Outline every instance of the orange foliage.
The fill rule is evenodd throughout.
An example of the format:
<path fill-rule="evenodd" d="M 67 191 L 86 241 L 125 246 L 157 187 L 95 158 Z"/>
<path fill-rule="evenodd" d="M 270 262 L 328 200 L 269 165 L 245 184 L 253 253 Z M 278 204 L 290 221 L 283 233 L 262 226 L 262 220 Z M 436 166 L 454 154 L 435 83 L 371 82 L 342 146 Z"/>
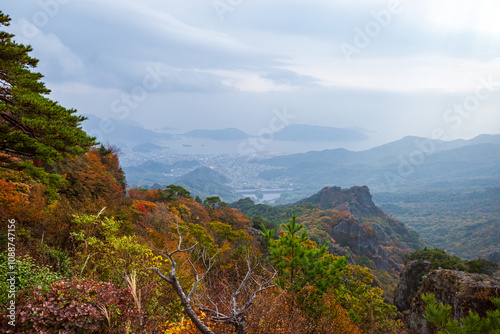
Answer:
<path fill-rule="evenodd" d="M 157 189 L 148 190 L 133 188 L 128 190 L 128 192 L 129 196 L 133 199 L 147 201 L 156 202 L 161 201 L 161 196 L 158 191 Z"/>
<path fill-rule="evenodd" d="M 264 291 L 256 300 L 247 317 L 248 334 L 265 334 L 269 333 L 278 334 L 286 334 L 290 333 L 299 334 L 310 334 L 314 333 L 335 334 L 360 334 L 361 332 L 357 326 L 353 324 L 348 312 L 334 300 L 332 292 L 325 295 L 326 308 L 322 314 L 318 314 L 318 320 L 314 321 L 302 310 L 298 307 L 294 297 L 284 290 L 277 289 Z"/>
<path fill-rule="evenodd" d="M 191 199 L 180 197 L 179 201 L 187 207 L 188 207 L 191 213 L 191 220 L 190 222 L 203 225 L 211 221 L 210 215 L 208 213 L 202 205 L 198 203 L 193 199 Z"/>
<path fill-rule="evenodd" d="M 109 206 L 117 205 L 123 198 L 125 188 L 123 173 L 118 164 L 118 159 L 116 155 L 111 153 L 102 155 L 102 150 L 93 148 L 88 152 L 76 159 L 60 162 L 56 168 L 58 173 L 65 176 L 67 183 L 61 186 L 60 192 L 72 202 L 78 201 L 82 198 L 87 199 L 101 199 Z"/>
<path fill-rule="evenodd" d="M 4 180 L 5 179 L 0 179 L 0 217 L 4 222 L 8 219 L 13 219 L 16 213 L 26 201 L 27 195 L 22 193 L 15 189 L 14 183 Z"/>
<path fill-rule="evenodd" d="M 199 334 L 200 332 L 190 319 L 184 316 L 180 321 L 176 322 L 171 322 L 167 321 L 161 329 L 164 330 L 164 334 Z M 211 328 L 213 324 L 208 321 L 208 317 L 202 312 L 198 310 L 196 312 L 200 319 Z"/>
<path fill-rule="evenodd" d="M 145 213 L 149 213 L 158 209 L 158 205 L 154 203 L 148 201 L 138 200 L 134 200 L 132 206 L 135 209 L 140 212 Z"/>
<path fill-rule="evenodd" d="M 324 298 L 325 304 L 324 316 L 320 320 L 319 324 L 320 332 L 325 333 L 346 333 L 361 334 L 362 332 L 357 326 L 353 324 L 348 311 L 341 306 L 335 299 L 333 292 L 334 291 L 330 291 L 325 294 Z"/>
<path fill-rule="evenodd" d="M 221 222 L 227 224 L 231 226 L 233 230 L 249 230 L 252 225 L 251 221 L 247 218 L 240 212 L 234 209 L 226 207 L 222 207 L 217 209 L 213 209 L 209 208 L 208 211 L 210 215 L 211 220 Z"/>

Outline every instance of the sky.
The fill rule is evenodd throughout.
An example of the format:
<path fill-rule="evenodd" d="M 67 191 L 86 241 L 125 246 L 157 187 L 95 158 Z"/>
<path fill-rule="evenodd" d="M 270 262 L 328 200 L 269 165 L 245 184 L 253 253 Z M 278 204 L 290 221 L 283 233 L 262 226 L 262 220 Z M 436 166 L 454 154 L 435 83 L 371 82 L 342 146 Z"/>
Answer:
<path fill-rule="evenodd" d="M 40 60 L 37 69 L 45 76 L 43 80 L 52 92 L 50 97 L 68 108 L 76 108 L 79 113 L 137 122 L 150 129 L 176 129 L 183 132 L 197 128 L 216 129 L 235 127 L 254 135 L 271 127 L 278 114 L 287 122 L 348 128 L 359 127 L 368 130 L 375 142 L 395 140 L 407 135 L 444 139 L 470 138 L 483 133 L 500 134 L 500 2 L 491 0 L 412 0 L 390 1 L 366 0 L 183 0 L 2 0 L 0 10 L 9 15 L 13 22 L 4 30 L 16 34 L 15 41 L 33 46 L 32 55 Z"/>

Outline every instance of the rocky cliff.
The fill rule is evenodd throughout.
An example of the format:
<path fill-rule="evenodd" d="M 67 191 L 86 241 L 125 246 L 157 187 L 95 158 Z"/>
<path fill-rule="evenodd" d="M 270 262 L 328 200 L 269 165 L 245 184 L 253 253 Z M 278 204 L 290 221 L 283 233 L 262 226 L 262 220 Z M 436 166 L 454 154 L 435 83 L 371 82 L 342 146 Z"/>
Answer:
<path fill-rule="evenodd" d="M 293 214 L 297 216 L 297 221 L 304 224 L 308 230 L 311 239 L 321 244 L 328 242 L 330 253 L 341 256 L 349 255 L 349 262 L 370 268 L 376 277 L 376 283 L 385 290 L 385 297 L 391 298 L 405 260 L 405 255 L 422 248 L 423 244 L 417 232 L 411 230 L 403 223 L 387 215 L 373 203 L 369 188 L 365 186 L 357 186 L 351 188 L 343 189 L 339 187 L 326 187 L 314 195 L 289 205 L 277 207 L 272 207 L 260 204 L 256 205 L 249 199 L 241 200 L 231 205 L 249 216 L 260 216 L 273 221 L 277 225 L 287 222 Z"/>
<path fill-rule="evenodd" d="M 374 268 L 390 273 L 393 277 L 397 278 L 403 266 L 405 254 L 417 249 L 422 249 L 423 245 L 417 233 L 411 230 L 399 221 L 387 215 L 373 203 L 369 188 L 365 186 L 342 189 L 338 187 L 326 187 L 316 194 L 294 204 L 298 205 L 311 203 L 323 210 L 332 209 L 341 212 L 348 212 L 352 215 L 346 217 L 337 223 L 331 224 L 327 232 L 335 241 L 331 248 L 339 253 L 352 252 L 354 262 L 357 257 L 362 264 L 368 264 L 367 260 L 373 262 Z"/>
<path fill-rule="evenodd" d="M 385 297 L 391 299 L 405 260 L 405 255 L 422 248 L 423 244 L 417 232 L 410 230 L 406 225 L 394 218 L 387 215 L 374 204 L 369 188 L 365 186 L 358 186 L 345 189 L 338 187 L 326 187 L 316 194 L 293 204 L 295 206 L 312 204 L 322 210 L 332 210 L 344 213 L 343 218 L 339 220 L 333 221 L 326 225 L 326 231 L 330 237 L 330 252 L 340 256 L 349 255 L 349 262 L 371 268 L 376 277 L 376 284 L 384 289 Z"/>
<path fill-rule="evenodd" d="M 372 200 L 372 196 L 368 187 L 366 186 L 354 186 L 354 187 L 343 189 L 340 187 L 325 187 L 316 194 L 298 201 L 293 205 L 298 205 L 306 203 L 311 203 L 317 205 L 321 210 L 334 209 L 338 211 L 348 211 L 358 218 L 358 219 L 368 215 L 373 215 L 381 217 L 386 217 L 382 210 L 375 205 Z"/>
<path fill-rule="evenodd" d="M 421 298 L 421 294 L 430 293 L 436 295 L 436 300 L 452 306 L 452 317 L 457 320 L 468 315 L 468 311 L 473 311 L 484 317 L 487 310 L 495 309 L 489 298 L 500 297 L 500 279 L 485 274 L 474 274 L 456 270 L 440 269 L 435 270 L 421 276 L 422 271 L 430 270 L 430 262 L 416 260 L 408 263 L 402 272 L 399 285 L 395 292 L 394 302 L 402 314 L 403 321 L 411 332 L 422 334 L 436 334 L 436 330 L 430 327 L 423 317 L 425 310 L 425 305 Z"/>

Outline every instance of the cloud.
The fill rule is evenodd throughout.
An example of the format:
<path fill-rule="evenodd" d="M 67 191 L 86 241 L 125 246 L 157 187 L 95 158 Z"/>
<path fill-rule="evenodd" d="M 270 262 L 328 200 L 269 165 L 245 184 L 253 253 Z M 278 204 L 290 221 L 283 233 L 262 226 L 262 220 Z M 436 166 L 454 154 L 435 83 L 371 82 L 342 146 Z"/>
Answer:
<path fill-rule="evenodd" d="M 214 69 L 216 70 L 206 70 L 207 73 L 212 73 L 221 77 L 224 85 L 234 88 L 239 91 L 252 92 L 264 92 L 287 91 L 291 91 L 296 89 L 296 87 L 288 82 L 281 80 L 273 80 L 262 75 L 260 73 L 252 71 L 244 71 L 220 70 Z M 294 72 L 286 71 L 292 73 Z"/>
<path fill-rule="evenodd" d="M 83 76 L 86 72 L 86 67 L 81 58 L 66 45 L 53 33 L 44 33 L 36 26 L 25 19 L 21 19 L 11 25 L 11 29 L 16 36 L 16 41 L 25 44 L 30 44 L 34 50 L 33 55 L 40 59 L 38 70 L 48 74 L 50 80 L 60 81 Z"/>
<path fill-rule="evenodd" d="M 472 2 L 445 0 L 438 2 L 429 0 L 413 1 L 401 0 L 402 13 L 391 16 L 390 22 L 373 35 L 365 47 L 356 46 L 356 35 L 377 20 L 376 16 L 388 9 L 390 0 L 327 1 L 323 0 L 262 0 L 242 1 L 221 20 L 210 1 L 146 0 L 68 1 L 47 24 L 38 28 L 36 37 L 28 40 L 35 50 L 34 55 L 41 59 L 39 68 L 58 98 L 88 113 L 109 113 L 111 102 L 141 85 L 149 66 L 161 65 L 170 74 L 129 116 L 155 127 L 175 120 L 175 126 L 184 128 L 193 123 L 247 127 L 266 126 L 273 108 L 284 105 L 296 111 L 298 122 L 347 127 L 359 126 L 397 136 L 406 134 L 425 135 L 427 130 L 440 122 L 444 110 L 475 88 L 480 78 L 491 74 L 500 79 L 500 28 L 496 18 L 500 5 L 491 0 L 479 0 Z M 468 125 L 467 134 L 500 128 L 496 114 L 489 101 Z M 2 7 L 19 23 L 22 18 L 27 22 L 43 8 L 37 0 L 22 2 L 7 1 Z M 339 46 L 348 43 L 360 49 L 348 63 Z M 18 35 L 23 31 L 11 29 Z"/>
<path fill-rule="evenodd" d="M 162 91 L 165 92 L 202 93 L 213 93 L 230 92 L 236 89 L 230 85 L 224 84 L 224 78 L 215 74 L 205 71 L 197 70 L 175 69 L 170 69 L 170 75 L 165 80 L 165 84 L 162 85 Z"/>
<path fill-rule="evenodd" d="M 269 69 L 265 74 L 261 75 L 262 78 L 272 80 L 276 84 L 290 86 L 317 86 L 318 80 L 310 76 L 301 75 L 293 71 L 282 69 Z"/>
<path fill-rule="evenodd" d="M 420 20 L 426 23 L 425 25 L 433 30 L 439 31 L 460 33 L 471 32 L 482 35 L 489 35 L 497 38 L 500 37 L 500 27 L 498 24 L 498 14 L 500 11 L 500 4 L 494 0 L 483 0 L 471 2 L 463 1 L 459 2 L 452 0 L 444 0 L 437 2 L 429 0 L 425 0 L 418 3 L 408 2 L 405 6 L 417 15 L 413 16 L 413 20 Z"/>
<path fill-rule="evenodd" d="M 112 55 L 139 60 L 169 62 L 170 66 L 178 67 L 187 66 L 199 68 L 210 68 L 215 66 L 226 67 L 246 62 L 248 67 L 268 60 L 264 52 L 245 43 L 240 39 L 222 31 L 218 31 L 207 27 L 199 27 L 182 21 L 169 14 L 169 6 L 162 5 L 158 8 L 151 7 L 150 2 L 122 1 L 109 0 L 105 2 L 92 0 L 93 7 L 87 3 L 78 5 L 82 8 L 78 17 L 71 13 L 67 18 L 83 26 L 84 22 L 91 18 L 93 19 L 93 33 L 100 30 L 107 36 L 115 36 L 106 40 L 108 50 Z M 97 41 L 96 47 L 104 46 L 101 41 Z"/>
<path fill-rule="evenodd" d="M 441 91 L 448 92 L 473 90 L 481 77 L 493 74 L 500 79 L 500 58 L 489 61 L 483 61 L 465 58 L 453 58 L 433 56 L 423 57 L 391 57 L 379 58 L 361 57 L 354 60 L 351 65 L 347 65 L 344 58 L 327 58 L 319 56 L 316 61 L 300 62 L 291 61 L 287 68 L 303 75 L 316 78 L 325 87 L 346 87 L 362 89 L 371 89 L 377 91 L 391 91 L 395 92 L 404 91 L 414 92 L 419 91 Z"/>

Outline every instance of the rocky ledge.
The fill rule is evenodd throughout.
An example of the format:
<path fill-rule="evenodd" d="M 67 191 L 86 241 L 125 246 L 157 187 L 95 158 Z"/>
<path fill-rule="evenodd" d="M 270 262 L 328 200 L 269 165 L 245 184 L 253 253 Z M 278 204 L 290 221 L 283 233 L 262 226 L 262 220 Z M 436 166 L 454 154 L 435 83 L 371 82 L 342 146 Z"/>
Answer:
<path fill-rule="evenodd" d="M 401 275 L 401 279 L 395 294 L 395 303 L 399 310 L 402 314 L 403 320 L 409 330 L 421 334 L 433 334 L 437 331 L 430 327 L 423 317 L 425 310 L 425 305 L 420 296 L 426 293 L 431 293 L 435 295 L 437 303 L 442 302 L 452 306 L 452 316 L 457 320 L 467 316 L 469 311 L 477 312 L 480 316 L 485 316 L 486 312 L 495 308 L 489 299 L 493 297 L 500 297 L 500 279 L 488 275 L 467 273 L 462 271 L 439 269 L 421 277 L 421 282 L 415 282 L 415 278 L 412 273 L 419 272 L 430 263 L 419 261 L 412 261 L 406 266 Z"/>

